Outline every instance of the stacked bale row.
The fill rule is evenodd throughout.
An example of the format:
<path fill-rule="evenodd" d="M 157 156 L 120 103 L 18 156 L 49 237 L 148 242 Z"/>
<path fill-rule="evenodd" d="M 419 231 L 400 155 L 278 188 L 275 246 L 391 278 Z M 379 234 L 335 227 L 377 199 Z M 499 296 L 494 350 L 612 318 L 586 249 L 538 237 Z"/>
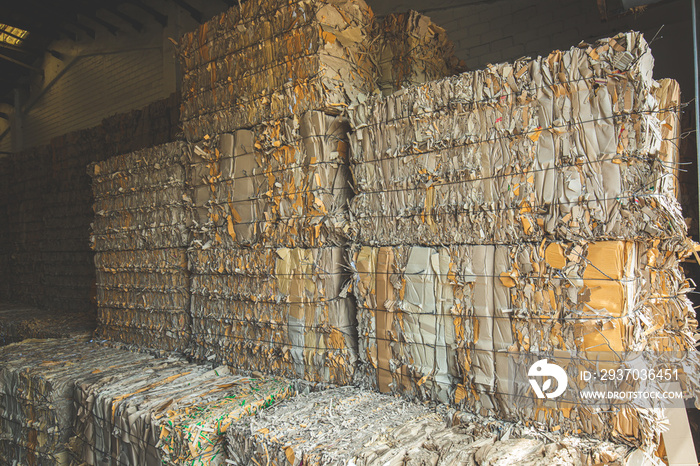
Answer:
<path fill-rule="evenodd" d="M 152 103 L 145 108 L 107 118 L 98 126 L 78 131 L 54 138 L 49 145 L 27 150 L 3 158 L 1 163 L 8 177 L 1 185 L 2 194 L 0 212 L 8 221 L 0 225 L 0 234 L 5 236 L 0 246 L 0 273 L 7 273 L 6 279 L 0 282 L 0 298 L 4 301 L 18 301 L 63 313 L 80 312 L 86 313 L 94 310 L 95 276 L 92 251 L 89 246 L 89 224 L 92 217 L 90 179 L 84 171 L 87 164 L 103 158 L 172 140 L 177 129 L 179 96 L 173 94 L 170 98 Z"/>
<path fill-rule="evenodd" d="M 157 359 L 144 353 L 138 353 L 65 339 L 57 340 L 29 340 L 3 347 L 0 351 L 0 458 L 3 464 L 88 465 L 117 464 L 226 464 L 224 436 L 231 423 L 287 397 L 291 392 L 289 382 L 283 379 L 254 379 L 231 375 L 226 368 L 213 369 L 172 358 Z"/>
<path fill-rule="evenodd" d="M 43 219 L 46 210 L 45 205 L 47 186 L 46 181 L 50 176 L 51 155 L 49 149 L 45 147 L 26 152 L 23 157 L 11 157 L 9 161 L 7 209 L 7 219 L 6 232 L 8 241 L 6 245 L 10 261 L 10 285 L 6 299 L 10 301 L 17 301 L 33 305 L 43 305 L 44 294 L 36 292 L 42 287 L 44 280 L 44 270 L 41 250 L 45 239 Z"/>
<path fill-rule="evenodd" d="M 679 260 L 688 254 L 685 225 L 675 198 L 673 177 L 677 155 L 672 140 L 677 134 L 678 88 L 672 81 L 657 83 L 651 79 L 653 59 L 640 33 L 629 33 L 534 60 L 524 59 L 420 86 L 360 105 L 350 115 L 356 130 L 351 136 L 353 173 L 358 192 L 351 205 L 352 228 L 356 242 L 351 252 L 358 304 L 360 371 L 363 383 L 423 398 L 438 399 L 484 414 L 541 423 L 550 427 L 652 443 L 658 438 L 658 425 L 639 410 L 625 409 L 609 414 L 600 409 L 548 407 L 528 395 L 527 367 L 542 357 L 569 355 L 563 364 L 574 377 L 591 351 L 610 353 L 634 350 L 689 350 L 696 323 Z"/>
<path fill-rule="evenodd" d="M 0 297 L 9 296 L 11 288 L 10 283 L 11 272 L 10 271 L 11 260 L 10 249 L 9 221 L 5 221 L 0 224 Z M 9 209 L 10 205 L 9 194 L 10 172 L 10 159 L 5 156 L 0 156 L 0 217 L 9 220 Z"/>
<path fill-rule="evenodd" d="M 190 255 L 194 354 L 199 358 L 214 358 L 245 370 L 259 370 L 321 382 L 346 383 L 352 380 L 355 359 L 354 306 L 342 287 L 348 277 L 344 268 L 343 242 L 347 228 L 347 200 L 349 196 L 347 157 L 347 126 L 340 118 L 317 112 L 307 112 L 299 118 L 289 118 L 214 138 L 195 146 L 191 171 L 198 225 Z"/>
<path fill-rule="evenodd" d="M 183 68 L 182 122 L 187 140 L 200 140 L 206 135 L 220 134 L 242 128 L 248 128 L 263 122 L 301 114 L 308 110 L 326 110 L 337 115 L 353 99 L 374 89 L 375 72 L 370 53 L 370 40 L 372 12 L 364 2 L 355 0 L 287 2 L 266 0 L 257 2 L 247 2 L 222 13 L 192 32 L 184 35 L 180 43 Z"/>
<path fill-rule="evenodd" d="M 186 183 L 185 164 L 187 157 L 187 144 L 175 142 L 115 157 L 89 166 L 88 171 L 93 180 L 95 218 L 92 227 L 92 244 L 97 253 L 95 257 L 97 274 L 98 333 L 105 338 L 154 349 L 185 351 L 191 335 L 189 312 L 189 284 L 186 253 L 192 216 Z"/>
<path fill-rule="evenodd" d="M 84 168 L 95 159 L 94 141 L 89 131 L 80 131 L 56 138 L 50 143 L 51 151 L 50 174 L 48 184 L 45 188 L 43 224 L 42 263 L 43 291 L 46 296 L 41 305 L 66 312 L 76 311 L 87 312 L 94 310 L 94 294 L 95 270 L 87 236 L 93 216 L 91 192 L 88 188 L 90 180 Z"/>

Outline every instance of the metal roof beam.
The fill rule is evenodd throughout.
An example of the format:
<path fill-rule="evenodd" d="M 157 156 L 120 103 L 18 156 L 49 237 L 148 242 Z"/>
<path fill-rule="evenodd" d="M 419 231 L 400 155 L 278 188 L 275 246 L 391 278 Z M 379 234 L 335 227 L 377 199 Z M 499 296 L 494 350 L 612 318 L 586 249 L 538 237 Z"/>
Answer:
<path fill-rule="evenodd" d="M 116 6 L 103 6 L 101 8 L 125 22 L 129 24 L 135 31 L 140 32 L 144 30 L 144 25 L 140 22 L 128 15 L 118 10 Z"/>
<path fill-rule="evenodd" d="M 61 19 L 61 21 L 85 32 L 89 36 L 94 39 L 95 37 L 95 30 L 83 24 L 77 20 L 77 14 L 73 11 L 72 15 L 50 2 L 42 2 L 38 0 L 29 0 L 29 2 L 37 6 L 37 11 L 52 10 L 47 14 L 52 16 L 52 12 Z"/>
<path fill-rule="evenodd" d="M 196 21 L 201 24 L 203 21 L 203 15 L 200 11 L 193 7 L 184 0 L 172 0 L 175 4 L 186 10 L 191 17 Z"/>
<path fill-rule="evenodd" d="M 3 54 L 0 54 L 0 58 L 28 69 L 41 73 L 43 72 L 41 69 L 25 63 Z"/>
<path fill-rule="evenodd" d="M 90 20 L 102 26 L 109 31 L 112 35 L 116 35 L 119 31 L 118 27 L 96 16 L 95 14 L 88 13 L 81 11 L 77 14 L 84 16 Z"/>
<path fill-rule="evenodd" d="M 138 7 L 153 17 L 161 26 L 165 27 L 167 26 L 168 18 L 167 16 L 159 12 L 142 1 L 140 0 L 127 0 L 127 2 Z"/>

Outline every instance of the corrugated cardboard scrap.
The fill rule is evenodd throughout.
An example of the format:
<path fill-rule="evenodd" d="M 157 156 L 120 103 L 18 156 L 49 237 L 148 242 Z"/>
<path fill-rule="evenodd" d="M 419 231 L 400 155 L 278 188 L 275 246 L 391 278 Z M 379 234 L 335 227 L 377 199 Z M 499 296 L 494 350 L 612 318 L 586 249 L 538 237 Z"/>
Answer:
<path fill-rule="evenodd" d="M 181 38 L 179 48 L 183 69 L 182 119 L 186 137 L 191 141 L 199 141 L 206 135 L 219 134 L 302 113 L 308 110 L 324 110 L 337 114 L 352 101 L 374 89 L 376 73 L 370 54 L 373 12 L 362 0 L 325 1 L 321 0 L 301 1 L 264 0 L 252 3 L 243 3 L 217 16 Z"/>
<path fill-rule="evenodd" d="M 635 351 L 662 355 L 674 351 L 683 352 L 684 384 L 697 390 L 697 354 L 694 350 L 695 313 L 686 295 L 691 288 L 678 263 L 691 252 L 673 181 L 678 161 L 677 145 L 668 140 L 678 135 L 679 92 L 676 82 L 651 80 L 653 57 L 640 33 L 627 33 L 535 59 L 524 59 L 414 87 L 354 107 L 349 114 L 356 131 L 350 136 L 352 171 L 358 189 L 350 210 L 354 243 L 349 255 L 358 307 L 359 383 L 421 399 L 444 401 L 472 412 L 525 422 L 551 430 L 592 434 L 650 448 L 658 444 L 663 427 L 662 413 L 637 404 L 596 406 L 581 404 L 579 389 L 568 399 L 542 402 L 533 395 L 527 369 L 544 356 L 563 366 L 574 379 L 582 368 L 596 369 L 613 357 Z"/>
<path fill-rule="evenodd" d="M 190 298 L 186 251 L 189 241 L 192 222 L 192 212 L 186 173 L 188 146 L 180 141 L 115 157 L 90 165 L 87 171 L 93 180 L 95 218 L 91 237 L 96 254 L 95 263 L 97 274 L 98 334 L 105 338 L 155 349 L 184 351 L 189 343 L 190 329 L 189 302 Z"/>
<path fill-rule="evenodd" d="M 226 434 L 229 462 L 236 465 L 259 464 L 318 465 L 337 464 L 373 465 L 382 464 L 425 464 L 442 465 L 465 464 L 500 464 L 506 460 L 511 464 L 547 464 L 578 465 L 602 463 L 621 466 L 632 448 L 598 440 L 547 434 L 516 424 L 464 415 L 457 416 L 448 424 L 444 419 L 453 417 L 444 409 L 438 413 L 425 407 L 398 398 L 350 387 L 344 387 L 292 398 L 235 425 Z"/>
<path fill-rule="evenodd" d="M 385 95 L 415 84 L 420 84 L 453 75 L 465 69 L 464 64 L 454 54 L 454 43 L 448 39 L 444 29 L 432 22 L 430 18 L 413 10 L 403 13 L 393 13 L 386 16 L 378 26 L 377 59 L 379 71 L 378 86 Z"/>

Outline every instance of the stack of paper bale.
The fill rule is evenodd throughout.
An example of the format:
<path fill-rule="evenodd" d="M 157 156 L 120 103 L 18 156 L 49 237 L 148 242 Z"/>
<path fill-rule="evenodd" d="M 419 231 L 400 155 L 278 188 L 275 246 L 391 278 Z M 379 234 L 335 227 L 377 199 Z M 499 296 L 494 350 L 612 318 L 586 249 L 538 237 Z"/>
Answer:
<path fill-rule="evenodd" d="M 195 146 L 191 170 L 197 226 L 190 254 L 194 355 L 200 359 L 215 359 L 243 370 L 260 370 L 319 382 L 346 383 L 352 380 L 355 359 L 354 306 L 342 288 L 349 276 L 344 268 L 345 256 L 342 246 L 347 230 L 347 200 L 349 196 L 347 156 L 347 126 L 340 118 L 319 112 L 308 112 L 298 118 L 289 118 L 218 136 Z"/>
<path fill-rule="evenodd" d="M 227 457 L 224 441 L 225 432 L 238 421 L 291 395 L 290 383 L 282 379 L 252 379 L 233 375 L 225 368 L 211 369 L 171 359 L 150 359 L 146 362 L 128 363 L 80 378 L 76 383 L 75 402 L 78 412 L 75 422 L 75 437 L 71 439 L 71 450 L 82 464 L 94 465 L 111 464 L 148 464 L 215 465 L 226 464 Z"/>
<path fill-rule="evenodd" d="M 350 254 L 355 275 L 362 382 L 380 389 L 444 401 L 484 414 L 642 443 L 658 441 L 659 425 L 650 413 L 628 407 L 608 414 L 606 410 L 535 400 L 528 382 L 528 367 L 540 358 L 568 355 L 562 362 L 573 376 L 592 351 L 612 354 L 632 350 L 691 350 L 696 322 L 679 260 L 689 253 L 686 230 L 674 190 L 679 92 L 674 81 L 652 81 L 653 58 L 641 34 L 628 33 L 540 58 L 521 60 L 410 88 L 356 107 L 350 114 L 356 132 L 351 135 L 352 169 L 358 192 L 351 205 L 351 226 L 356 242 Z"/>
<path fill-rule="evenodd" d="M 2 425 L 0 437 L 0 461 L 4 464 L 23 464 L 68 465 L 70 458 L 66 445 L 70 438 L 76 411 L 72 401 L 74 380 L 94 372 L 153 359 L 143 354 L 134 354 L 65 339 L 53 340 L 28 340 L 3 347 L 0 351 L 0 421 Z"/>
<path fill-rule="evenodd" d="M 442 465 L 465 464 L 500 464 L 508 459 L 511 464 L 549 464 L 574 465 L 599 463 L 622 465 L 630 448 L 601 441 L 551 435 L 547 437 L 534 430 L 504 422 L 474 418 L 451 427 L 446 424 L 444 417 L 422 406 L 393 397 L 349 387 L 335 389 L 296 397 L 235 425 L 226 435 L 229 462 L 236 465 L 259 464 L 319 465 L 334 464 L 374 465 L 379 464 L 425 464 Z"/>
<path fill-rule="evenodd" d="M 93 218 L 91 193 L 89 188 L 90 180 L 84 168 L 96 158 L 95 151 L 94 131 L 85 130 L 68 134 L 54 139 L 51 144 L 50 176 L 44 182 L 44 202 L 42 253 L 43 299 L 42 306 L 60 312 L 94 312 L 94 291 L 95 271 L 92 254 L 88 247 L 88 232 Z"/>
<path fill-rule="evenodd" d="M 363 0 L 290 2 L 279 0 L 264 0 L 243 3 L 217 16 L 182 38 L 180 45 L 183 69 L 183 88 L 181 116 L 187 140 L 200 140 L 207 134 L 218 134 L 294 115 L 300 115 L 308 110 L 325 110 L 337 114 L 351 101 L 374 90 L 375 73 L 370 54 L 373 13 Z"/>
<path fill-rule="evenodd" d="M 186 349 L 190 339 L 189 288 L 186 253 L 192 216 L 186 183 L 185 164 L 187 157 L 187 145 L 179 141 L 115 157 L 90 165 L 88 171 L 93 179 L 94 207 L 95 215 L 91 240 L 96 251 L 95 262 L 97 272 L 98 334 L 105 338 L 144 347 L 169 351 Z"/>
<path fill-rule="evenodd" d="M 415 11 L 411 10 L 405 13 L 393 13 L 386 16 L 378 27 L 377 56 L 379 71 L 378 86 L 385 96 L 408 86 L 423 83 L 453 75 L 465 69 L 464 64 L 454 54 L 454 44 L 447 36 L 444 29 L 432 22 L 430 18 Z"/>
<path fill-rule="evenodd" d="M 347 123 L 337 115 L 352 102 L 374 90 L 376 75 L 371 53 L 373 14 L 362 0 L 291 2 L 267 0 L 236 6 L 182 38 L 180 49 L 184 71 L 182 118 L 187 139 L 196 141 L 190 169 L 196 213 L 193 245 L 190 253 L 193 330 L 193 352 L 196 358 L 224 362 L 238 369 L 263 371 L 321 382 L 343 384 L 352 380 L 356 357 L 354 307 L 342 287 L 347 278 L 342 247 L 347 237 L 347 201 L 351 193 L 347 155 Z"/>
<path fill-rule="evenodd" d="M 29 340 L 0 348 L 0 459 L 3 464 L 93 464 L 226 464 L 224 436 L 230 425 L 290 395 L 290 383 L 283 379 L 254 379 L 231 375 L 226 368 L 213 369 L 188 363 L 176 358 L 157 359 L 144 353 L 138 353 L 65 339 L 51 340 Z"/>
<path fill-rule="evenodd" d="M 8 202 L 7 209 L 8 219 L 7 230 L 11 272 L 11 287 L 8 299 L 34 305 L 42 305 L 43 295 L 40 291 L 44 280 L 41 248 L 44 237 L 43 217 L 45 213 L 45 201 L 46 181 L 49 177 L 51 155 L 46 147 L 29 150 L 23 157 L 12 157 L 9 163 Z"/>
<path fill-rule="evenodd" d="M 195 143 L 191 168 L 196 227 L 190 257 L 192 280 L 193 352 L 197 358 L 222 361 L 244 370 L 261 370 L 323 382 L 344 384 L 352 380 L 355 360 L 355 310 L 343 286 L 347 280 L 343 249 L 348 233 L 347 203 L 351 193 L 347 154 L 347 122 L 335 115 L 375 90 L 377 46 L 376 28 L 370 8 L 361 0 L 290 2 L 268 0 L 246 3 L 219 16 L 182 39 L 180 49 L 185 69 L 182 118 L 187 138 Z M 413 18 L 409 29 L 422 44 L 434 40 L 449 49 L 445 36 L 422 19 Z M 416 71 L 424 65 L 410 64 L 410 74 L 395 83 L 400 86 L 439 75 Z M 395 57 L 396 68 L 409 61 L 407 49 Z"/>

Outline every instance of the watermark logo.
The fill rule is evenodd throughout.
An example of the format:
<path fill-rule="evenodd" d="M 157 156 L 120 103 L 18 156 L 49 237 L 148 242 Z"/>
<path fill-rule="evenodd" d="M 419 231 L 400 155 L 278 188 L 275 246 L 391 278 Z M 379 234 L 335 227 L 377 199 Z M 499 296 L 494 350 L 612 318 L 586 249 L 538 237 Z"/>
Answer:
<path fill-rule="evenodd" d="M 546 358 L 536 361 L 529 369 L 528 374 L 530 384 L 538 398 L 556 398 L 563 394 L 568 385 L 568 378 L 566 373 L 563 368 L 556 364 L 548 363 Z M 554 391 L 546 393 L 552 386 L 552 379 L 556 380 L 557 385 Z M 544 377 L 541 387 L 536 378 L 536 377 Z"/>

